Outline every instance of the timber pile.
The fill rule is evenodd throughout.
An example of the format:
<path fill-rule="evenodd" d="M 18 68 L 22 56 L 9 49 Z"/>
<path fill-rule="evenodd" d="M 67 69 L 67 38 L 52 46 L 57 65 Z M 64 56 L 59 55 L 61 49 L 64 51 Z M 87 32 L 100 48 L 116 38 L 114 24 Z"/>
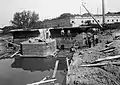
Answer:
<path fill-rule="evenodd" d="M 104 36 L 100 36 L 104 38 L 101 38 L 102 43 L 100 43 L 96 46 L 91 48 L 85 49 L 80 50 L 80 48 L 73 56 L 73 60 L 71 64 L 70 65 L 70 70 L 68 82 L 67 84 L 72 85 L 120 85 L 120 57 L 119 55 L 120 51 L 120 47 L 119 42 L 113 41 L 112 39 L 114 38 L 109 38 L 112 36 L 105 36 L 106 34 Z M 108 41 L 112 41 L 114 43 L 107 44 L 105 43 Z M 114 56 L 117 55 L 119 56 Z M 112 54 L 112 58 L 111 56 Z M 109 56 L 111 57 L 108 57 Z"/>

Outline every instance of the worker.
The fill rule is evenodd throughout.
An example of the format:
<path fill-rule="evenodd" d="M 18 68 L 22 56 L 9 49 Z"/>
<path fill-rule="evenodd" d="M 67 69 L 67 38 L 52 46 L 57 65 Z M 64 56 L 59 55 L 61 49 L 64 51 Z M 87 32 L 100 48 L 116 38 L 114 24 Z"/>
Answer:
<path fill-rule="evenodd" d="M 92 44 L 92 34 L 90 33 L 87 34 L 88 42 L 88 47 L 90 48 Z"/>
<path fill-rule="evenodd" d="M 76 39 L 74 42 L 74 48 L 77 50 L 79 47 L 80 46 L 78 41 Z"/>
<path fill-rule="evenodd" d="M 98 36 L 96 35 L 94 35 L 94 40 L 96 45 L 98 42 Z"/>
<path fill-rule="evenodd" d="M 67 32 L 67 34 L 69 38 L 70 40 L 71 38 L 71 33 L 69 29 Z"/>
<path fill-rule="evenodd" d="M 83 37 L 83 46 L 87 45 L 86 44 L 86 35 L 83 31 L 82 35 Z"/>
<path fill-rule="evenodd" d="M 61 34 L 63 37 L 65 33 L 63 29 L 61 30 Z"/>

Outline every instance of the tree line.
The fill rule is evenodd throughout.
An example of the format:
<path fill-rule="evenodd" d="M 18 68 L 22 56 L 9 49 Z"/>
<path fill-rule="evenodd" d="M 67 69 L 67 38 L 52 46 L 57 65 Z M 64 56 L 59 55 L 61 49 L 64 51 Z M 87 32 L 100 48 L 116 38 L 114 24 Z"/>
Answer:
<path fill-rule="evenodd" d="M 34 12 L 35 11 L 31 12 L 33 11 L 27 11 L 25 10 L 21 12 L 16 12 L 13 17 L 14 18 L 10 21 L 12 25 L 13 26 L 6 26 L 2 28 L 1 29 L 5 31 L 8 31 L 12 29 L 19 29 L 28 30 L 36 28 L 40 28 L 42 24 L 42 21 L 39 20 L 39 14 Z M 58 17 L 52 19 L 50 20 L 57 19 L 62 19 L 72 17 L 78 15 L 80 14 L 78 14 L 64 13 L 62 14 Z M 120 12 L 113 12 L 115 13 L 111 12 L 106 13 L 109 14 L 120 14 Z M 47 20 L 49 20 L 48 18 Z"/>
<path fill-rule="evenodd" d="M 12 29 L 19 29 L 28 30 L 38 28 L 40 28 L 42 24 L 42 21 L 39 20 L 39 14 L 31 11 L 27 11 L 25 10 L 21 12 L 16 12 L 13 17 L 14 18 L 10 21 L 12 25 L 13 26 L 6 26 L 2 28 L 1 29 L 5 31 L 8 31 Z M 65 13 L 61 14 L 59 17 L 55 18 L 52 19 L 61 19 L 66 18 L 74 15 L 70 13 Z M 48 18 L 47 20 L 49 20 Z"/>

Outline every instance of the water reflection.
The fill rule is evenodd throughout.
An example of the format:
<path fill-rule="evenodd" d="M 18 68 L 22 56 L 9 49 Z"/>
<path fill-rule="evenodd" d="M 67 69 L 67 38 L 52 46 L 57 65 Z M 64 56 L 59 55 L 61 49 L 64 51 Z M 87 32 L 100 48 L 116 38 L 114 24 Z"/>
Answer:
<path fill-rule="evenodd" d="M 41 75 L 41 73 L 45 75 L 46 73 L 47 72 L 49 73 L 47 74 L 51 74 L 46 76 L 51 76 L 53 72 L 53 68 L 54 70 L 56 60 L 59 60 L 58 69 L 56 76 L 57 80 L 58 83 L 62 83 L 59 85 L 65 85 L 66 80 L 64 71 L 67 67 L 66 60 L 65 61 L 66 58 L 65 57 L 57 58 L 50 57 L 48 58 L 15 58 L 14 62 L 11 64 L 12 69 L 13 68 L 17 68 L 18 70 L 18 68 L 22 69 L 26 71 L 31 71 L 31 73 L 35 73 L 37 71 L 38 72 L 42 72 L 37 75 Z M 34 80 L 30 81 L 30 77 L 29 80 L 30 82 L 28 83 L 32 83 L 33 81 Z M 43 78 L 42 76 L 39 80 Z"/>
<path fill-rule="evenodd" d="M 59 60 L 58 69 L 59 70 L 64 70 L 68 67 L 67 66 L 66 62 L 65 57 L 57 58 L 50 57 L 48 58 L 15 58 L 15 60 L 11 65 L 12 68 L 22 68 L 23 70 L 27 70 L 32 72 L 35 71 L 44 71 L 48 70 L 49 72 L 50 69 L 54 69 L 55 64 L 56 60 Z"/>
<path fill-rule="evenodd" d="M 54 66 L 56 59 L 54 58 L 15 58 L 15 60 L 12 64 L 11 67 L 14 68 L 22 68 L 23 70 L 34 71 L 44 71 L 49 70 L 54 68 Z"/>

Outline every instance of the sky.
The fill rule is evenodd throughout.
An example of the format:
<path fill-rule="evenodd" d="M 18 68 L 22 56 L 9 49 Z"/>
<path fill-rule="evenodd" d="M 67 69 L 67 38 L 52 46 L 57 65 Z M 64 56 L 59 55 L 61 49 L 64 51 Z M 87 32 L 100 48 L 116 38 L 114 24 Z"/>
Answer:
<path fill-rule="evenodd" d="M 87 3 L 85 5 L 90 12 L 96 14 L 100 14 L 102 11 L 101 7 L 102 3 L 102 0 L 0 0 L 0 27 L 5 27 L 3 26 L 11 25 L 10 21 L 13 19 L 13 15 L 17 12 L 22 12 L 23 10 L 27 10 L 34 11 L 39 14 L 39 18 L 41 18 L 38 20 L 41 20 L 53 18 L 60 16 L 62 13 L 66 13 L 79 14 L 87 13 L 83 7 L 82 7 L 81 3 L 83 2 Z M 112 12 L 116 12 L 120 11 L 120 0 L 104 0 L 105 2 L 105 12 L 107 13 L 108 11 Z"/>

